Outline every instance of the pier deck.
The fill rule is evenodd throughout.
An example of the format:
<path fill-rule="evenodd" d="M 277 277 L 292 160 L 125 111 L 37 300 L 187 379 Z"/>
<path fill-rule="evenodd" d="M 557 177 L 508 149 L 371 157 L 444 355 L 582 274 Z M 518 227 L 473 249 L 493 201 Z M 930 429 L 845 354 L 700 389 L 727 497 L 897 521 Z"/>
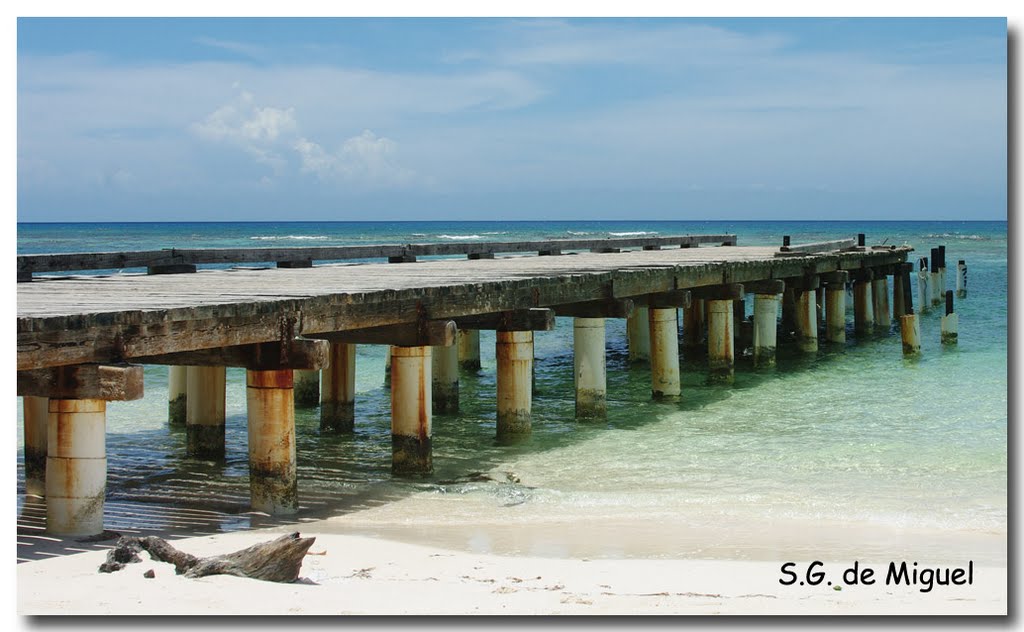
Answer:
<path fill-rule="evenodd" d="M 239 268 L 164 275 L 127 274 L 47 278 L 17 284 L 18 370 L 84 363 L 122 362 L 154 355 L 281 340 L 283 328 L 295 335 L 334 332 L 535 307 L 545 307 L 613 298 L 627 298 L 680 289 L 792 277 L 894 264 L 905 261 L 909 248 L 881 249 L 778 256 L 779 248 L 727 246 L 545 256 L 514 256 L 475 260 L 442 259 L 403 264 L 376 263 L 324 265 L 310 268 Z"/>

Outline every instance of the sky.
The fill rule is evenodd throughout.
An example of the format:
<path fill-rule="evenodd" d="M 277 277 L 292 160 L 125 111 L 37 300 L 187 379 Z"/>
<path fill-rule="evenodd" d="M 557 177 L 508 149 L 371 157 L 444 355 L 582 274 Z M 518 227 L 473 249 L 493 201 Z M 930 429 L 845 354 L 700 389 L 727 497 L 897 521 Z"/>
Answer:
<path fill-rule="evenodd" d="M 1007 22 L 1003 18 L 651 19 L 577 19 L 21 18 L 17 20 L 17 221 L 166 221 L 670 219 L 1007 219 Z"/>

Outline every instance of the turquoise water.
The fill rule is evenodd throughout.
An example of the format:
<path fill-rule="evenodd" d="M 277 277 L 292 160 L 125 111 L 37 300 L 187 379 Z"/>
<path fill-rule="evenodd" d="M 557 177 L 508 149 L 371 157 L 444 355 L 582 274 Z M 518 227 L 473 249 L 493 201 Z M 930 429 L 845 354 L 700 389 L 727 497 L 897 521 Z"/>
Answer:
<path fill-rule="evenodd" d="M 537 334 L 537 386 L 532 437 L 521 445 L 503 446 L 495 443 L 494 333 L 482 332 L 482 371 L 462 376 L 462 410 L 458 415 L 434 417 L 434 475 L 418 480 L 391 480 L 389 394 L 383 383 L 383 347 L 359 347 L 357 359 L 357 427 L 353 436 L 320 435 L 317 409 L 297 409 L 301 517 L 343 516 L 339 524 L 348 529 L 477 550 L 617 556 L 777 557 L 840 547 L 838 533 L 880 557 L 890 550 L 940 552 L 952 536 L 963 536 L 970 555 L 976 538 L 1005 539 L 1007 514 L 1007 230 L 1005 222 L 629 222 L 423 223 L 19 224 L 18 253 L 126 250 L 174 247 L 243 247 L 598 237 L 630 234 L 737 233 L 740 245 L 779 244 L 784 233 L 796 243 L 867 233 L 869 243 L 912 244 L 925 257 L 931 247 L 945 244 L 951 289 L 958 258 L 969 264 L 969 297 L 959 302 L 960 344 L 944 348 L 939 343 L 939 310 L 922 314 L 922 357 L 904 361 L 898 334 L 850 340 L 843 350 L 823 350 L 812 359 L 781 350 L 778 369 L 755 373 L 746 357 L 738 360 L 734 386 L 706 386 L 704 358 L 683 356 L 683 400 L 676 405 L 650 402 L 648 368 L 626 363 L 624 321 L 608 320 L 608 420 L 600 423 L 577 423 L 573 411 L 571 320 L 561 318 L 555 331 Z M 166 424 L 166 368 L 146 367 L 146 398 L 108 406 L 108 497 L 111 507 L 173 506 L 215 512 L 222 530 L 258 523 L 248 512 L 244 371 L 228 369 L 227 461 L 222 463 L 195 462 L 184 455 L 184 433 Z M 131 511 L 107 511 L 109 528 L 141 526 Z M 584 527 L 596 534 L 591 548 L 573 548 Z M 23 501 L 21 408 L 19 403 L 19 503 Z M 551 540 L 552 524 L 568 535 Z M 652 537 L 671 543 L 660 547 L 649 544 Z"/>

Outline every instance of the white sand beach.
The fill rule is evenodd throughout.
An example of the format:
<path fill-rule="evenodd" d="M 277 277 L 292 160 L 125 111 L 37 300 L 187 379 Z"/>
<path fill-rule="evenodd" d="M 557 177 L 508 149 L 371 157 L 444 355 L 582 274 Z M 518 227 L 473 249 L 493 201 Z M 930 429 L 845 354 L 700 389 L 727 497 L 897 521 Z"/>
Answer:
<path fill-rule="evenodd" d="M 517 557 L 470 553 L 359 536 L 319 532 L 315 522 L 302 525 L 302 535 L 318 538 L 304 561 L 299 582 L 282 584 L 228 576 L 188 579 L 174 574 L 173 566 L 147 559 L 110 575 L 96 572 L 106 555 L 103 551 L 85 552 L 17 565 L 17 612 L 22 615 L 82 614 L 220 614 L 243 615 L 300 614 L 319 615 L 384 614 L 1006 614 L 1006 567 L 975 564 L 972 586 L 938 586 L 923 594 L 919 586 L 885 585 L 885 567 L 875 563 L 877 583 L 871 586 L 782 586 L 781 562 L 659 559 L 612 559 Z M 288 532 L 284 527 L 174 540 L 176 548 L 200 556 L 231 552 Z M 849 561 L 826 562 L 823 568 L 837 584 Z M 155 579 L 143 578 L 144 571 L 155 570 Z"/>

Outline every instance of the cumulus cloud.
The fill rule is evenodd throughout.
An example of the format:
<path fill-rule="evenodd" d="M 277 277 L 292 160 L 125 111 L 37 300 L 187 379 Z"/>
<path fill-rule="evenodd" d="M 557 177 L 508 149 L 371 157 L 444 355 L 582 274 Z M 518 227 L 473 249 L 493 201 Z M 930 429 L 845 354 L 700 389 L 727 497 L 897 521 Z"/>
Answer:
<path fill-rule="evenodd" d="M 321 181 L 338 180 L 351 183 L 356 182 L 372 186 L 405 186 L 413 183 L 416 177 L 414 172 L 401 166 L 396 159 L 397 143 L 391 139 L 378 136 L 370 130 L 365 130 L 360 134 L 345 140 L 337 151 L 332 153 L 328 152 L 320 145 L 305 138 L 298 139 L 292 147 L 300 154 L 302 171 L 315 174 Z"/>
<path fill-rule="evenodd" d="M 295 132 L 297 128 L 293 108 L 261 107 L 255 104 L 253 94 L 243 91 L 235 102 L 222 106 L 210 114 L 202 121 L 192 126 L 193 131 L 200 137 L 210 141 L 230 143 L 239 147 L 251 155 L 259 162 L 271 166 L 277 174 L 283 167 L 286 161 L 274 148 L 280 139 Z"/>

